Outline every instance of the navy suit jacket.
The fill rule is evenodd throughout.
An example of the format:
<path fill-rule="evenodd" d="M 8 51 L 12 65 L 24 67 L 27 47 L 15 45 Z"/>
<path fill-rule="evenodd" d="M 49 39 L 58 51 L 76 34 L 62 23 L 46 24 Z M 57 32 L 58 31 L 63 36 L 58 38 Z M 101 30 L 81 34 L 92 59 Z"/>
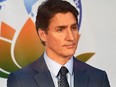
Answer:
<path fill-rule="evenodd" d="M 15 72 L 12 72 L 9 76 L 8 80 L 7 81 L 7 87 L 55 87 L 50 73 L 48 69 L 44 59 L 42 55 L 40 58 L 31 64 L 23 68 L 22 69 Z M 93 67 L 74 58 L 74 87 L 110 87 L 108 79 L 106 74 L 105 71 L 100 70 Z"/>

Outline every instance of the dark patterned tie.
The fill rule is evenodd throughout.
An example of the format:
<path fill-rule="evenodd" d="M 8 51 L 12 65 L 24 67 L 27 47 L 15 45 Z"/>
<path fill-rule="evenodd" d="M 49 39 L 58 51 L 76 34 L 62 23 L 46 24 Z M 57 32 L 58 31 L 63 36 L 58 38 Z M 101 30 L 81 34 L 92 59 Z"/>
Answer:
<path fill-rule="evenodd" d="M 60 79 L 59 82 L 59 87 L 69 87 L 69 86 L 66 75 L 68 73 L 68 69 L 66 67 L 62 66 L 59 72 Z"/>

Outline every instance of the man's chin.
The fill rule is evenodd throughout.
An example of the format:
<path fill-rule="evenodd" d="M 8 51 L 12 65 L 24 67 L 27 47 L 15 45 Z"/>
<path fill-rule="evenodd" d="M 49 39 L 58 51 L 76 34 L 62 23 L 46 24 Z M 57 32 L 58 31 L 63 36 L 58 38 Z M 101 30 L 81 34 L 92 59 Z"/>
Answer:
<path fill-rule="evenodd" d="M 68 51 L 70 52 L 66 52 L 65 55 L 65 56 L 70 57 L 72 57 L 74 55 L 75 51 Z"/>

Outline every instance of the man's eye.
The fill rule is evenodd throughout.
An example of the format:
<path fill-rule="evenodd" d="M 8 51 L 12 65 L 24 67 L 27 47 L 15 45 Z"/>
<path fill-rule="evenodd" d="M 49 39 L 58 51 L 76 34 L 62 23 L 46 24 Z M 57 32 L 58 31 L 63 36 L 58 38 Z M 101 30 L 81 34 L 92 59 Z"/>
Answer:
<path fill-rule="evenodd" d="M 77 26 L 73 26 L 75 27 L 72 27 L 72 30 L 77 30 Z"/>
<path fill-rule="evenodd" d="M 61 28 L 60 28 L 56 31 L 61 32 L 64 30 Z"/>

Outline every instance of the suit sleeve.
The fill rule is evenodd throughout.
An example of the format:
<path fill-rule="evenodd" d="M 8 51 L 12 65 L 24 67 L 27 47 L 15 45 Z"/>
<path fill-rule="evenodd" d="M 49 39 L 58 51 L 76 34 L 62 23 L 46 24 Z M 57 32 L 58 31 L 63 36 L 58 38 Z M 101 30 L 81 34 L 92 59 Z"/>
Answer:
<path fill-rule="evenodd" d="M 7 81 L 7 87 L 21 87 L 21 85 L 16 77 L 14 73 L 11 73 L 8 78 Z"/>
<path fill-rule="evenodd" d="M 104 70 L 103 77 L 103 82 L 102 87 L 111 87 L 109 82 L 108 77 L 105 71 Z"/>

